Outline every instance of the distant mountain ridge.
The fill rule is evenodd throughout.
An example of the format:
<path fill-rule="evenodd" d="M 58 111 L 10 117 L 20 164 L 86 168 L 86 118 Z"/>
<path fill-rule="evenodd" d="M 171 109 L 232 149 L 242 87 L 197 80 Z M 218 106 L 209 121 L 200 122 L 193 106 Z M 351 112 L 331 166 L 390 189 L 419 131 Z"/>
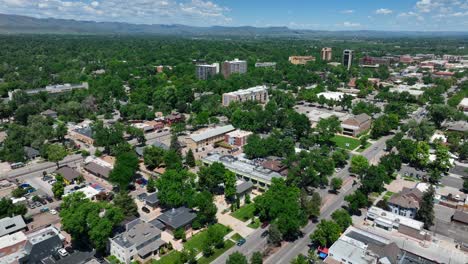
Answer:
<path fill-rule="evenodd" d="M 305 38 L 328 37 L 409 37 L 468 37 L 468 32 L 431 32 L 403 31 L 399 32 L 389 31 L 374 31 L 370 30 L 348 31 L 303 30 L 293 29 L 286 27 L 259 27 L 247 26 L 231 27 L 221 26 L 199 27 L 176 24 L 169 25 L 161 24 L 145 25 L 147 24 L 133 24 L 117 22 L 102 22 L 47 18 L 41 19 L 25 16 L 18 15 L 0 14 L 0 34 L 138 34 L 161 35 L 198 36 L 229 36 L 252 37 L 284 37 Z"/>

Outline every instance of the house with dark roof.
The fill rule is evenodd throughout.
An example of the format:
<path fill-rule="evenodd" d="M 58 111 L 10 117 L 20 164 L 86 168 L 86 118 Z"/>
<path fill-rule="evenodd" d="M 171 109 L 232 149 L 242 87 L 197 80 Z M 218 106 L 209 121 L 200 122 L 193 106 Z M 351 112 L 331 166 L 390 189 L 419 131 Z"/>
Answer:
<path fill-rule="evenodd" d="M 355 137 L 359 135 L 361 133 L 371 128 L 371 117 L 364 113 L 356 116 L 351 117 L 343 121 L 341 125 L 342 130 L 342 134 Z"/>
<path fill-rule="evenodd" d="M 30 160 L 34 159 L 40 156 L 40 152 L 32 147 L 25 146 L 23 147 L 25 158 L 25 159 Z"/>
<path fill-rule="evenodd" d="M 64 177 L 64 182 L 68 185 L 72 183 L 78 178 L 79 178 L 80 174 L 79 172 L 73 169 L 68 166 L 63 166 L 61 167 L 55 171 L 55 174 L 58 174 Z"/>
<path fill-rule="evenodd" d="M 145 198 L 145 204 L 153 208 L 155 208 L 159 206 L 159 201 L 158 197 L 157 192 L 156 192 L 148 194 Z"/>
<path fill-rule="evenodd" d="M 165 212 L 157 218 L 160 221 L 166 226 L 167 230 L 172 231 L 176 229 L 182 228 L 185 229 L 189 229 L 193 220 L 196 218 L 196 213 L 195 213 L 190 209 L 186 207 L 181 207 L 177 208 L 173 208 Z"/>
<path fill-rule="evenodd" d="M 131 263 L 135 261 L 146 262 L 154 256 L 158 254 L 160 247 L 167 243 L 161 239 L 161 230 L 149 222 L 146 222 L 138 218 L 126 224 L 125 231 L 110 239 L 110 253 L 120 261 L 127 264 Z"/>
<path fill-rule="evenodd" d="M 248 194 L 250 194 L 254 186 L 254 184 L 250 181 L 238 180 L 236 183 L 236 196 L 241 200 Z"/>
<path fill-rule="evenodd" d="M 43 263 L 42 260 L 56 253 L 58 249 L 63 247 L 64 236 L 53 226 L 51 226 L 40 230 L 33 233 L 27 234 L 28 239 L 23 250 L 23 255 L 19 259 L 19 263 L 25 263 L 38 264 Z"/>
<path fill-rule="evenodd" d="M 27 226 L 22 216 L 20 215 L 19 215 L 11 217 L 7 217 L 0 219 L 0 237 L 18 232 L 18 231 L 27 230 Z"/>
<path fill-rule="evenodd" d="M 107 179 L 108 178 L 111 171 L 111 168 L 104 166 L 98 164 L 94 162 L 89 162 L 84 166 L 84 170 L 98 177 Z"/>
<path fill-rule="evenodd" d="M 392 213 L 414 219 L 415 216 L 420 207 L 420 204 L 422 200 L 423 192 L 416 188 L 403 188 L 403 190 L 399 193 L 392 195 L 388 201 L 388 205 Z"/>
<path fill-rule="evenodd" d="M 54 111 L 50 109 L 49 109 L 47 110 L 46 110 L 40 113 L 41 115 L 45 117 L 49 117 L 55 119 L 57 118 L 57 112 Z"/>

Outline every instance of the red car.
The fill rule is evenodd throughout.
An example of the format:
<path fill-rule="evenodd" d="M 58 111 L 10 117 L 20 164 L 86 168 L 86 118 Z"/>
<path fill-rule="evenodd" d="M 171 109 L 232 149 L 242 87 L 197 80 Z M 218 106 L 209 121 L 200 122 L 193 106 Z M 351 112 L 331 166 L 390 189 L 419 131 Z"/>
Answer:
<path fill-rule="evenodd" d="M 268 222 L 263 222 L 261 226 L 262 229 L 267 227 L 269 224 Z"/>

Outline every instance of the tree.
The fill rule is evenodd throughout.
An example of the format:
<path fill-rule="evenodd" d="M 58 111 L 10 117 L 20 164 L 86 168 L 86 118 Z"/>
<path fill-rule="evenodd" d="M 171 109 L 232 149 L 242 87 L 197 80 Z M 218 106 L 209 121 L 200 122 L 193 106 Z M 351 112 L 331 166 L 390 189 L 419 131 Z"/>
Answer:
<path fill-rule="evenodd" d="M 201 167 L 199 172 L 198 174 L 199 178 L 198 183 L 200 187 L 209 191 L 213 193 L 218 189 L 219 189 L 219 185 L 223 182 L 225 177 L 226 169 L 222 163 L 218 162 L 215 162 L 208 166 L 202 167 Z"/>
<path fill-rule="evenodd" d="M 453 111 L 452 108 L 447 105 L 439 104 L 434 104 L 429 107 L 429 117 L 435 124 L 437 128 L 440 128 L 442 123 L 447 119 L 453 115 Z"/>
<path fill-rule="evenodd" d="M 134 200 L 129 194 L 128 192 L 122 191 L 121 191 L 114 197 L 113 201 L 114 205 L 121 209 L 123 213 L 127 216 L 137 216 L 139 215 L 137 206 Z"/>
<path fill-rule="evenodd" d="M 63 142 L 68 131 L 65 123 L 59 123 L 55 129 L 55 137 L 61 142 Z"/>
<path fill-rule="evenodd" d="M 263 256 L 261 252 L 257 251 L 253 253 L 251 258 L 250 261 L 251 264 L 263 264 Z"/>
<path fill-rule="evenodd" d="M 325 143 L 327 144 L 331 144 L 331 140 L 334 136 L 337 133 L 341 132 L 341 123 L 337 117 L 335 116 L 331 116 L 331 117 L 324 119 L 320 119 L 315 129 L 318 134 L 318 138 L 319 142 Z"/>
<path fill-rule="evenodd" d="M 423 194 L 422 201 L 419 209 L 416 214 L 416 219 L 424 223 L 424 227 L 425 229 L 429 229 L 434 223 L 434 199 L 435 191 L 434 186 L 430 185 L 429 189 Z"/>
<path fill-rule="evenodd" d="M 345 201 L 349 202 L 348 203 L 348 211 L 352 214 L 357 214 L 360 212 L 359 209 L 367 206 L 368 202 L 368 197 L 363 193 L 359 190 L 357 190 L 352 194 L 345 197 Z"/>
<path fill-rule="evenodd" d="M 119 185 L 121 190 L 125 190 L 131 182 L 133 178 L 138 167 L 138 162 L 139 164 L 138 158 L 134 152 L 125 152 L 117 156 L 115 165 L 109 176 L 110 181 Z"/>
<path fill-rule="evenodd" d="M 466 177 L 464 178 L 463 187 L 463 191 L 466 193 L 468 193 L 468 177 Z"/>
<path fill-rule="evenodd" d="M 120 208 L 118 208 L 107 202 L 93 202 L 85 198 L 85 195 L 81 192 L 75 192 L 65 197 L 61 206 L 60 216 L 63 230 L 70 234 L 73 240 L 84 244 L 91 243 L 91 245 L 100 251 L 105 250 L 109 238 L 112 234 L 113 229 L 124 219 L 124 215 Z"/>
<path fill-rule="evenodd" d="M 195 159 L 192 149 L 189 149 L 186 156 L 186 164 L 190 167 L 195 167 L 196 163 L 195 165 Z"/>
<path fill-rule="evenodd" d="M 156 186 L 159 191 L 158 196 L 162 206 L 170 208 L 178 207 L 188 203 L 193 197 L 195 192 L 195 175 L 185 170 L 165 170 L 167 171 L 156 180 Z"/>
<path fill-rule="evenodd" d="M 193 207 L 197 207 L 198 209 L 196 221 L 201 225 L 203 225 L 212 224 L 216 222 L 216 218 L 217 208 L 213 201 L 213 196 L 210 192 L 206 191 L 202 191 L 204 192 L 197 193 L 194 198 L 194 202 Z"/>
<path fill-rule="evenodd" d="M 145 148 L 144 147 L 143 155 L 144 159 L 144 163 L 149 169 L 153 169 L 161 166 L 164 162 L 164 157 L 165 153 L 164 149 L 154 146 L 149 146 Z"/>
<path fill-rule="evenodd" d="M 351 160 L 350 172 L 354 173 L 361 176 L 365 173 L 369 166 L 369 164 L 368 159 L 361 155 L 356 155 L 352 157 Z"/>
<path fill-rule="evenodd" d="M 156 191 L 156 180 L 152 177 L 150 177 L 146 186 L 147 192 L 152 193 Z"/>
<path fill-rule="evenodd" d="M 309 261 L 307 257 L 301 254 L 299 254 L 299 255 L 289 263 L 294 264 L 309 264 Z"/>
<path fill-rule="evenodd" d="M 368 137 L 366 136 L 362 136 L 360 139 L 360 147 L 361 149 L 365 149 L 368 143 Z"/>
<path fill-rule="evenodd" d="M 24 215 L 27 213 L 27 209 L 25 205 L 21 204 L 13 204 L 11 199 L 5 198 L 5 197 L 0 199 L 0 218 L 16 216 L 17 215 Z"/>
<path fill-rule="evenodd" d="M 397 128 L 399 123 L 399 119 L 398 115 L 394 114 L 390 114 L 386 115 L 383 115 L 374 120 L 370 134 L 372 138 L 376 139 L 382 136 L 387 135 L 389 134 L 392 129 L 396 129 Z"/>
<path fill-rule="evenodd" d="M 347 210 L 341 209 L 339 209 L 332 213 L 332 219 L 340 226 L 342 231 L 346 230 L 352 223 L 352 219 L 350 215 Z"/>
<path fill-rule="evenodd" d="M 334 192 L 336 192 L 340 189 L 341 189 L 343 182 L 344 181 L 340 178 L 332 178 L 330 184 Z"/>
<path fill-rule="evenodd" d="M 268 238 L 268 242 L 269 244 L 277 246 L 280 245 L 280 244 L 283 239 L 283 237 L 281 232 L 279 229 L 277 224 L 276 223 L 272 223 L 269 227 Z"/>
<path fill-rule="evenodd" d="M 435 169 L 439 171 L 446 172 L 452 167 L 452 164 L 450 160 L 451 158 L 449 153 L 449 149 L 445 146 L 441 144 L 437 144 L 435 150 L 436 159 L 435 160 L 432 165 Z"/>
<path fill-rule="evenodd" d="M 11 193 L 14 198 L 19 198 L 24 196 L 27 192 L 24 188 L 18 187 L 11 192 L 13 193 Z"/>
<path fill-rule="evenodd" d="M 227 260 L 226 259 L 226 264 L 248 264 L 247 258 L 242 254 L 236 251 L 230 255 L 229 256 Z"/>
<path fill-rule="evenodd" d="M 232 201 L 234 198 L 236 194 L 236 174 L 228 170 L 226 170 L 224 176 L 224 188 L 225 198 L 230 201 Z"/>
<path fill-rule="evenodd" d="M 340 226 L 335 222 L 330 220 L 321 220 L 321 221 L 317 226 L 316 230 L 312 233 L 310 237 L 313 243 L 314 243 L 323 247 L 328 247 L 332 245 L 339 238 L 342 231 Z"/>
<path fill-rule="evenodd" d="M 414 120 L 410 120 L 408 123 L 408 135 L 418 141 L 429 141 L 430 137 L 434 134 L 435 128 L 433 124 L 426 120 L 422 120 L 419 124 Z"/>
<path fill-rule="evenodd" d="M 174 230 L 174 238 L 178 240 L 181 239 L 185 240 L 186 239 L 186 235 L 185 230 L 184 228 L 178 228 Z"/>
<path fill-rule="evenodd" d="M 52 144 L 48 146 L 47 147 L 47 159 L 52 162 L 55 162 L 57 166 L 58 169 L 59 167 L 59 161 L 63 160 L 67 155 L 67 152 L 63 145 L 57 144 Z"/>
<path fill-rule="evenodd" d="M 310 220 L 310 218 L 315 219 L 320 215 L 321 198 L 319 194 L 320 193 L 314 192 L 310 198 L 308 197 L 307 192 L 303 190 L 301 193 L 300 199 L 301 207 L 304 212 L 307 216 Z"/>
<path fill-rule="evenodd" d="M 214 252 L 214 248 L 223 248 L 224 246 L 224 227 L 220 225 L 212 225 L 206 230 L 207 234 L 205 238 L 202 243 L 202 248 L 204 257 L 205 256 L 211 256 Z"/>
<path fill-rule="evenodd" d="M 57 181 L 52 185 L 52 191 L 56 199 L 61 199 L 64 193 L 64 186 L 63 182 Z"/>

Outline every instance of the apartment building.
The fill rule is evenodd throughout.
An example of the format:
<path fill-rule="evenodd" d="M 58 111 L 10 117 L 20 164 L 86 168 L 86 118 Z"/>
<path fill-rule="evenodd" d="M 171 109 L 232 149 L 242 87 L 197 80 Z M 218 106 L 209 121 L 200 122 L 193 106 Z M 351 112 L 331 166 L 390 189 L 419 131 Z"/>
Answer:
<path fill-rule="evenodd" d="M 215 75 L 219 73 L 220 68 L 219 63 L 215 63 L 211 64 L 200 64 L 196 65 L 196 75 L 199 80 L 206 80 Z"/>
<path fill-rule="evenodd" d="M 258 68 L 276 68 L 276 64 L 278 63 L 275 62 L 257 62 L 256 64 L 255 62 L 255 67 Z"/>
<path fill-rule="evenodd" d="M 228 125 L 224 126 L 206 129 L 190 135 L 186 140 L 187 147 L 191 149 L 196 152 L 203 151 L 205 147 L 209 146 L 219 141 L 223 141 L 226 133 L 236 130 L 232 125 Z"/>
<path fill-rule="evenodd" d="M 243 60 L 240 60 L 236 58 L 237 59 L 235 59 L 231 61 L 227 61 L 223 62 L 222 67 L 222 73 L 225 78 L 227 78 L 232 74 L 234 73 L 243 74 L 247 72 L 247 61 Z"/>
<path fill-rule="evenodd" d="M 247 142 L 248 137 L 253 134 L 252 132 L 240 130 L 235 130 L 235 131 L 228 133 L 225 135 L 225 139 L 224 141 L 228 144 L 233 145 L 231 146 L 236 146 L 240 147 L 245 145 Z"/>
<path fill-rule="evenodd" d="M 342 63 L 344 67 L 348 70 L 350 69 L 352 65 L 353 55 L 353 51 L 351 50 L 344 50 L 343 53 L 343 59 Z"/>
<path fill-rule="evenodd" d="M 222 102 L 223 106 L 227 107 L 232 102 L 256 101 L 263 104 L 268 102 L 268 88 L 264 85 L 262 86 L 257 86 L 246 89 L 236 91 L 227 93 L 224 93 L 222 97 Z"/>

